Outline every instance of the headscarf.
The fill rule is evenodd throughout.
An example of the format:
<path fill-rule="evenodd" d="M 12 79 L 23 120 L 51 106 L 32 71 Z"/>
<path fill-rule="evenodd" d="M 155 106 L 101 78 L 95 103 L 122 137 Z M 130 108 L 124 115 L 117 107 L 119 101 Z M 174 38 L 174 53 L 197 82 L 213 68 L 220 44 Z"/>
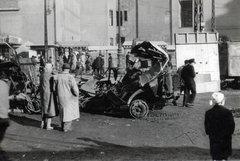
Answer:
<path fill-rule="evenodd" d="M 44 68 L 44 72 L 52 72 L 53 68 L 52 64 L 50 63 L 46 63 Z"/>

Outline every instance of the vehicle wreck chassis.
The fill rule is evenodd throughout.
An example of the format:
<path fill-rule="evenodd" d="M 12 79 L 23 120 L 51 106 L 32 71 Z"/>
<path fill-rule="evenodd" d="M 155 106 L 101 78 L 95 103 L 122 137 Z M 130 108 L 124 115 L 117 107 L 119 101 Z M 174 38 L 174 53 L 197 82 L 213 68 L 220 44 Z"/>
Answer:
<path fill-rule="evenodd" d="M 103 112 L 113 111 L 120 112 L 127 112 L 131 117 L 139 119 L 144 117 L 148 115 L 149 110 L 153 108 L 162 109 L 166 104 L 166 100 L 170 98 L 165 97 L 165 92 L 164 88 L 163 79 L 166 73 L 165 72 L 169 58 L 167 53 L 163 49 L 156 45 L 147 41 L 145 41 L 132 48 L 130 55 L 132 67 L 134 66 L 136 62 L 147 62 L 148 65 L 138 70 L 131 68 L 127 69 L 126 73 L 121 80 L 116 81 L 113 85 L 110 80 L 99 80 L 95 78 L 91 78 L 85 82 L 79 81 L 79 89 L 80 93 L 79 98 L 79 103 L 80 109 L 84 111 Z"/>

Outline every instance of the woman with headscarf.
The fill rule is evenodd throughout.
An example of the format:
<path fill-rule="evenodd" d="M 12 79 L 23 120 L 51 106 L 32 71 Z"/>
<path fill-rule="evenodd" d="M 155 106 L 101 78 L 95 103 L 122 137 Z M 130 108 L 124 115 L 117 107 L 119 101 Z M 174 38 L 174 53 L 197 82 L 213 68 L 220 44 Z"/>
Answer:
<path fill-rule="evenodd" d="M 48 130 L 52 130 L 53 128 L 51 125 L 51 118 L 58 115 L 58 111 L 56 107 L 56 98 L 53 91 L 53 79 L 52 75 L 53 67 L 51 63 L 47 63 L 45 66 L 43 71 L 40 76 L 40 95 L 41 99 L 42 117 L 41 128 L 43 128 Z"/>

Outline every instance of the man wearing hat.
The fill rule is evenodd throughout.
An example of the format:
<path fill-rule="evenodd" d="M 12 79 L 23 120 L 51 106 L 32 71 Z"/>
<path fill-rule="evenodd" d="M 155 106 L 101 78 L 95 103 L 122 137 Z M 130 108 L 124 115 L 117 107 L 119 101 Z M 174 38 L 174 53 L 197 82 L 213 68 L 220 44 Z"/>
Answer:
<path fill-rule="evenodd" d="M 78 119 L 80 116 L 80 114 L 78 102 L 79 90 L 77 84 L 73 75 L 69 74 L 70 66 L 70 65 L 65 63 L 62 68 L 63 70 L 63 72 L 55 76 L 56 85 L 56 89 L 58 97 L 59 112 L 62 129 L 65 132 L 71 131 L 72 121 Z"/>
<path fill-rule="evenodd" d="M 98 74 L 102 75 L 104 72 L 103 65 L 104 67 L 104 61 L 103 56 L 104 58 L 103 54 L 99 53 L 99 55 L 96 59 L 96 69 Z"/>
<path fill-rule="evenodd" d="M 195 59 L 189 59 L 188 62 L 189 63 L 182 68 L 181 76 L 185 83 L 185 86 L 184 93 L 186 96 L 186 98 L 183 104 L 183 106 L 190 107 L 188 106 L 193 106 L 194 101 L 196 96 L 196 84 L 194 79 L 196 75 L 195 70 L 193 64 L 195 64 Z"/>
<path fill-rule="evenodd" d="M 212 98 L 210 102 L 210 105 L 214 104 L 214 105 L 210 110 L 206 111 L 205 116 L 205 120 L 204 122 L 206 134 L 209 135 L 210 143 L 210 153 L 212 157 L 213 160 L 227 160 L 228 158 L 232 153 L 232 135 L 234 131 L 235 127 L 235 123 L 233 117 L 232 112 L 228 109 L 224 107 L 225 102 L 225 98 L 223 93 L 219 92 L 216 92 L 212 94 Z"/>

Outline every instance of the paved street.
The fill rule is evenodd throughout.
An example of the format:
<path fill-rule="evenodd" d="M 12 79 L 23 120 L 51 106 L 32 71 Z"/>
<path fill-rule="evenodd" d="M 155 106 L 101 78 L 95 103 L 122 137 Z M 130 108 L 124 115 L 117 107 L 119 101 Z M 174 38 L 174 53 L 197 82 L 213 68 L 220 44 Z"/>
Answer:
<path fill-rule="evenodd" d="M 205 133 L 203 123 L 205 111 L 209 108 L 208 102 L 210 97 L 210 92 L 203 94 L 198 94 L 195 106 L 190 108 L 181 107 L 181 98 L 178 102 L 178 106 L 174 106 L 170 105 L 161 110 L 151 111 L 147 118 L 140 120 L 125 118 L 118 114 L 114 115 L 102 115 L 85 113 L 81 113 L 81 119 L 73 123 L 74 130 L 69 133 L 64 133 L 60 131 L 60 123 L 58 118 L 53 119 L 54 130 L 48 131 L 40 129 L 40 115 L 32 115 L 16 112 L 11 115 L 11 125 L 8 129 L 4 140 L 2 144 L 2 148 L 9 153 L 12 158 L 16 160 L 40 160 L 44 161 L 61 160 L 112 160 L 210 160 L 208 138 Z M 233 137 L 233 154 L 230 159 L 236 160 L 240 159 L 240 127 L 238 125 L 240 120 L 234 112 L 236 127 Z M 230 108 L 239 108 L 240 100 L 239 90 L 228 90 L 223 92 L 227 95 L 226 107 Z"/>

